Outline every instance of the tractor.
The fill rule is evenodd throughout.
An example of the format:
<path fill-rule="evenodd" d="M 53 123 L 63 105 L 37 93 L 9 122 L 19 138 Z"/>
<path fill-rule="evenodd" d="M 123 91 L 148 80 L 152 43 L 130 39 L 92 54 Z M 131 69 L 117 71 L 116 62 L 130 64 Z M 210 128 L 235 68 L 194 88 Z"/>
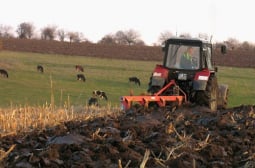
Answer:
<path fill-rule="evenodd" d="M 133 95 L 121 97 L 121 105 L 124 110 L 130 109 L 135 103 L 147 107 L 167 107 L 180 106 L 185 103 L 195 104 L 208 107 L 210 110 L 215 111 L 220 108 L 227 108 L 228 85 L 222 84 L 218 85 L 217 76 L 218 67 L 214 67 L 213 59 L 213 50 L 211 42 L 209 41 L 197 38 L 171 38 L 166 40 L 162 49 L 164 53 L 163 65 L 157 65 L 151 75 L 147 92 L 148 94 L 144 95 L 134 96 Z M 222 54 L 226 54 L 226 46 L 222 45 L 220 48 Z"/>

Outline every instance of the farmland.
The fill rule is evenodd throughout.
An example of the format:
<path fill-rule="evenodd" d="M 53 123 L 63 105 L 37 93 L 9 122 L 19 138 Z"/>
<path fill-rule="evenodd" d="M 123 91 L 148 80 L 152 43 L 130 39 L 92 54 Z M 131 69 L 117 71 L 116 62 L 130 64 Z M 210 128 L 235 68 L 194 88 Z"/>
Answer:
<path fill-rule="evenodd" d="M 172 112 L 167 109 L 151 110 L 153 109 L 132 111 L 125 113 L 119 109 L 119 98 L 123 95 L 129 95 L 131 88 L 136 95 L 145 92 L 149 78 L 154 67 L 159 61 L 128 60 L 53 54 L 44 54 L 24 52 L 0 51 L 0 67 L 8 70 L 9 78 L 0 78 L 0 136 L 1 140 L 0 147 L 0 167 L 109 167 L 113 168 L 130 167 L 232 167 L 246 167 L 255 165 L 255 139 L 255 108 L 254 75 L 255 71 L 253 68 L 219 67 L 218 79 L 220 83 L 227 83 L 230 88 L 229 109 L 223 110 L 213 113 L 202 107 L 188 108 L 184 107 Z M 109 101 L 100 100 L 100 108 L 87 106 L 87 102 L 95 89 L 106 91 Z M 75 64 L 83 65 L 86 82 L 76 80 Z M 128 82 L 129 76 L 136 76 L 140 78 L 142 83 L 140 87 Z M 46 71 L 42 74 L 36 71 L 37 64 L 43 65 Z"/>

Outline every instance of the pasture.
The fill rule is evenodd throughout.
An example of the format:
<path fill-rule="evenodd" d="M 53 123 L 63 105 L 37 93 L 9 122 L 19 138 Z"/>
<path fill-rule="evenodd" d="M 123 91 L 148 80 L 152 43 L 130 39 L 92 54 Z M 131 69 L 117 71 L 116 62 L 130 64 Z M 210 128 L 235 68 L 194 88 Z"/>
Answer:
<path fill-rule="evenodd" d="M 8 107 L 11 105 L 17 106 L 22 105 L 40 106 L 44 104 L 50 104 L 52 95 L 53 95 L 55 105 L 62 106 L 67 104 L 76 105 L 86 105 L 89 99 L 92 95 L 93 90 L 101 90 L 106 92 L 109 101 L 100 100 L 100 105 L 108 105 L 119 106 L 120 95 L 129 95 L 130 89 L 133 89 L 135 93 L 139 94 L 147 90 L 147 83 L 156 62 L 136 61 L 106 59 L 78 56 L 51 55 L 32 53 L 27 53 L 3 51 L 0 54 L 0 66 L 8 71 L 9 75 L 9 79 L 1 78 L 0 81 L 0 94 L 1 98 L 0 105 L 2 107 Z M 85 68 L 83 73 L 86 78 L 86 82 L 78 81 L 76 75 L 82 72 L 77 72 L 74 65 L 81 65 Z M 129 83 L 128 77 L 135 76 L 140 78 L 142 83 L 140 87 L 132 83 Z M 36 68 L 40 63 L 44 68 L 44 73 L 39 73 Z"/>
<path fill-rule="evenodd" d="M 150 76 L 156 64 L 160 64 L 160 62 L 150 61 L 141 61 L 114 59 L 108 59 L 78 56 L 72 56 L 45 54 L 18 52 L 0 51 L 0 68 L 8 70 L 9 78 L 0 78 L 0 107 L 21 106 L 25 105 L 34 106 L 40 106 L 52 103 L 57 106 L 83 106 L 87 105 L 89 99 L 92 95 L 93 90 L 101 90 L 106 92 L 109 101 L 101 100 L 98 102 L 103 106 L 109 105 L 114 106 L 119 106 L 120 96 L 130 94 L 131 88 L 136 95 L 146 92 Z M 255 79 L 255 69 L 224 67 L 219 67 L 218 79 L 220 83 L 227 83 L 230 88 L 229 107 L 237 106 L 241 104 L 254 104 L 255 100 L 255 91 L 254 87 Z M 81 72 L 76 72 L 75 65 L 82 65 L 84 69 L 83 75 L 87 78 L 85 82 L 77 80 L 76 75 Z M 141 82 L 141 87 L 129 82 L 128 78 L 132 76 L 137 76 Z M 44 73 L 40 73 L 36 70 L 38 64 L 44 66 Z"/>

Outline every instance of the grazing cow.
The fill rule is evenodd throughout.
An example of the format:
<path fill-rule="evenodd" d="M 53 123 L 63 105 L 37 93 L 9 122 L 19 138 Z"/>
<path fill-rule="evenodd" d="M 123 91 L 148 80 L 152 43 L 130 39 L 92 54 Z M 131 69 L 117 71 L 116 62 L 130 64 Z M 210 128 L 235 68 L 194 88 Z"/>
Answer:
<path fill-rule="evenodd" d="M 81 81 L 85 82 L 86 80 L 85 76 L 82 74 L 77 74 L 77 80 L 81 80 Z"/>
<path fill-rule="evenodd" d="M 140 87 L 140 83 L 141 84 L 139 79 L 136 77 L 130 77 L 129 80 L 129 82 L 134 82 L 134 83 L 139 85 Z"/>
<path fill-rule="evenodd" d="M 41 73 L 45 72 L 44 71 L 44 70 L 43 66 L 39 65 L 37 65 L 37 71 Z"/>
<path fill-rule="evenodd" d="M 108 100 L 108 99 L 105 92 L 103 91 L 98 90 L 94 90 L 92 93 L 93 95 L 98 97 L 102 99 Z"/>
<path fill-rule="evenodd" d="M 80 65 L 76 65 L 75 67 L 76 71 L 80 72 L 84 72 L 84 70 L 82 66 Z"/>
<path fill-rule="evenodd" d="M 92 106 L 99 106 L 98 101 L 98 99 L 94 97 L 91 97 L 88 102 L 88 105 L 90 106 L 94 105 Z"/>
<path fill-rule="evenodd" d="M 8 74 L 6 70 L 2 69 L 0 69 L 0 75 L 3 77 L 8 78 Z"/>

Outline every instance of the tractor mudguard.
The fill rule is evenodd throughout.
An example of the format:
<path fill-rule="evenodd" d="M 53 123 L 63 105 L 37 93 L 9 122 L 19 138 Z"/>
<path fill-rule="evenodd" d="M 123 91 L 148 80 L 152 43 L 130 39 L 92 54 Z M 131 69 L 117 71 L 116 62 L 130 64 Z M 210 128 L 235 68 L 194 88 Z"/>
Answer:
<path fill-rule="evenodd" d="M 159 86 L 161 88 L 165 85 L 166 81 L 166 80 L 168 77 L 169 70 L 165 68 L 161 65 L 156 65 L 156 66 L 152 74 L 151 79 L 151 84 L 149 85 L 154 86 Z"/>
<path fill-rule="evenodd" d="M 203 69 L 203 70 L 196 73 L 193 81 L 193 89 L 196 90 L 206 90 L 206 88 L 209 77 L 211 74 L 209 70 L 210 69 Z"/>

